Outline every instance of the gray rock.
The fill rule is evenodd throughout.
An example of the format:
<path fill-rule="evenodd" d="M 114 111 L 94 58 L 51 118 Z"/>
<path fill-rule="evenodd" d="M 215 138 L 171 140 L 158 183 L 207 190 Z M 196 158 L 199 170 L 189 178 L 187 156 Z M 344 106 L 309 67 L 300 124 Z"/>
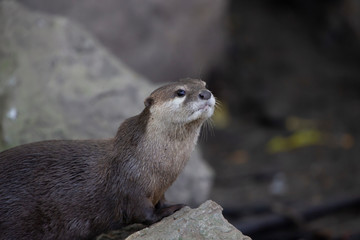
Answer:
<path fill-rule="evenodd" d="M 222 208 L 216 203 L 210 200 L 208 200 L 197 209 L 193 209 L 186 207 L 182 209 L 170 216 L 147 228 L 144 225 L 138 224 L 131 225 L 118 230 L 113 231 L 109 233 L 100 235 L 96 240 L 139 240 L 143 239 L 150 240 L 166 239 L 171 240 L 171 239 L 206 240 L 210 239 L 233 240 L 251 240 L 251 237 L 245 236 L 225 219 L 222 214 Z"/>
<path fill-rule="evenodd" d="M 149 240 L 166 239 L 171 239 L 208 240 L 212 239 L 216 240 L 220 239 L 225 240 L 229 239 L 246 240 L 251 240 L 249 237 L 245 236 L 225 219 L 222 214 L 222 207 L 212 201 L 208 200 L 197 209 L 191 209 L 186 207 L 157 223 L 149 227 L 135 233 L 126 238 L 126 240 L 136 240 L 145 239 Z"/>
<path fill-rule="evenodd" d="M 0 22 L 2 31 L 1 40 L 1 62 L 10 62 L 6 75 L 1 73 L 1 87 L 7 95 L 6 113 L 14 109 L 17 114 L 3 118 L 4 140 L 11 145 L 16 145 L 32 141 L 47 139 L 70 138 L 103 138 L 113 136 L 120 122 L 125 118 L 138 113 L 143 107 L 143 100 L 155 87 L 137 75 L 110 54 L 92 37 L 76 24 L 63 18 L 49 16 L 30 12 L 11 1 L 3 1 L 1 5 Z"/>
<path fill-rule="evenodd" d="M 156 87 L 134 72 L 113 56 L 88 33 L 77 24 L 64 18 L 35 13 L 22 7 L 14 1 L 0 1 L 0 129 L 0 149 L 30 142 L 48 139 L 67 139 L 108 138 L 114 136 L 119 125 L 126 118 L 139 113 L 144 108 L 143 101 Z M 177 202 L 179 198 L 183 203 L 198 204 L 206 199 L 212 182 L 212 174 L 207 165 L 199 156 L 190 160 L 197 169 L 187 167 L 181 178 L 186 179 L 186 183 L 175 183 L 181 186 L 191 184 L 191 186 L 179 189 L 173 189 L 170 198 Z"/>
<path fill-rule="evenodd" d="M 109 0 L 105 1 L 83 0 L 74 1 L 70 0 L 55 1 L 41 0 L 20 0 L 35 9 L 67 16 L 79 22 L 89 30 L 115 54 L 125 61 L 130 67 L 154 81 L 170 81 L 174 79 L 186 77 L 200 77 L 215 63 L 221 59 L 221 52 L 223 52 L 225 34 L 224 29 L 227 0 L 194 0 L 190 1 L 176 0 L 161 1 L 157 0 L 142 1 L 138 0 Z"/>

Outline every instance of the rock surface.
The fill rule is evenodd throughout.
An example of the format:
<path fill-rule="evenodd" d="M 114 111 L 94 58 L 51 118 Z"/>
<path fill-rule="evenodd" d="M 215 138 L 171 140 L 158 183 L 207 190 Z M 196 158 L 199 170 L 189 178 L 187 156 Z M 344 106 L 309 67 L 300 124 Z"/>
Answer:
<path fill-rule="evenodd" d="M 98 238 L 98 240 L 105 240 L 109 239 L 118 240 L 122 239 L 131 240 L 137 240 L 144 239 L 149 240 L 166 239 L 171 240 L 169 239 L 206 240 L 212 239 L 216 240 L 220 239 L 225 240 L 251 240 L 250 237 L 244 235 L 227 221 L 222 215 L 222 207 L 210 200 L 208 200 L 197 209 L 193 209 L 186 207 L 157 223 L 149 227 L 136 232 L 126 238 L 125 238 L 129 231 L 129 227 L 124 231 L 119 231 L 115 232 L 111 235 L 103 235 Z M 138 225 L 130 227 L 135 231 L 142 227 Z"/>
<path fill-rule="evenodd" d="M 157 0 L 140 1 L 114 0 L 101 1 L 91 0 L 79 0 L 75 1 L 69 0 L 56 1 L 40 0 L 19 0 L 25 4 L 35 9 L 68 17 L 80 23 L 91 32 L 106 46 L 134 70 L 155 81 L 168 81 L 172 79 L 187 77 L 199 77 L 207 72 L 209 67 L 221 58 L 221 53 L 224 47 L 224 21 L 228 0 L 194 0 L 190 1 L 176 0 L 161 1 Z"/>
<path fill-rule="evenodd" d="M 156 87 L 134 72 L 110 54 L 94 38 L 75 23 L 62 18 L 32 12 L 13 1 L 0 1 L 0 151 L 4 148 L 34 141 L 49 139 L 67 139 L 108 138 L 114 135 L 120 123 L 126 118 L 139 113 L 144 108 L 143 101 Z M 198 204 L 207 198 L 212 182 L 212 172 L 198 153 L 190 161 L 183 173 L 175 184 L 183 187 L 172 189 L 168 197 L 170 201 Z"/>

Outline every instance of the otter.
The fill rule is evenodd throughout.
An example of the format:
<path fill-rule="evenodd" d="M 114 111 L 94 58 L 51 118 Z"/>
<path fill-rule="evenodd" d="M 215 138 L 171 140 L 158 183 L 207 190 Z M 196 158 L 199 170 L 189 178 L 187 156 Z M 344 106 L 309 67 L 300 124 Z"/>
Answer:
<path fill-rule="evenodd" d="M 114 138 L 103 140 L 52 140 L 26 144 L 0 152 L 0 239 L 91 239 L 104 232 L 134 223 L 152 224 L 182 208 L 183 204 L 170 205 L 165 202 L 164 193 L 175 180 L 184 167 L 197 142 L 201 127 L 206 120 L 212 116 L 216 102 L 214 96 L 206 87 L 205 81 L 193 79 L 185 79 L 162 86 L 154 91 L 145 101 L 145 107 L 140 114 L 125 120 L 120 126 Z"/>

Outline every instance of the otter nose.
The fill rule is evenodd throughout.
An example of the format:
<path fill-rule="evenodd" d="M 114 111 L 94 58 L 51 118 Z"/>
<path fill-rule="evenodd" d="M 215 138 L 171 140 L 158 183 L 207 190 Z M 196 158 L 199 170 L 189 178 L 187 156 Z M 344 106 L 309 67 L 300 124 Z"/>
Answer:
<path fill-rule="evenodd" d="M 199 98 L 203 100 L 207 100 L 211 98 L 211 94 L 212 95 L 210 91 L 206 90 L 202 90 L 199 95 Z"/>

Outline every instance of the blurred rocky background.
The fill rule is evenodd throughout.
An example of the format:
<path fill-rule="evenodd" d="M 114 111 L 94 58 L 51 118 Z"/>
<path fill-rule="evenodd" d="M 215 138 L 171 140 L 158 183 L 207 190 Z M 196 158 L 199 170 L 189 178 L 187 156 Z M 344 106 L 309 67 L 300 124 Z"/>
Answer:
<path fill-rule="evenodd" d="M 85 139 L 108 138 L 113 137 L 122 121 L 141 112 L 144 107 L 143 101 L 157 86 L 133 71 L 110 53 L 80 25 L 63 17 L 43 14 L 26 8 L 13 1 L 0 1 L 0 76 L 1 123 L 0 148 L 2 149 L 30 142 L 51 139 Z M 213 172 L 209 166 L 203 159 L 201 153 L 197 150 L 193 154 L 191 159 L 180 176 L 167 193 L 167 199 L 173 202 L 182 202 L 193 206 L 198 205 L 207 199 L 213 182 Z"/>
<path fill-rule="evenodd" d="M 167 1 L 81 0 L 75 1 L 17 0 L 20 5 L 30 9 L 32 17 L 27 18 L 28 10 L 3 6 L 10 0 L 0 0 L 0 89 L 1 147 L 47 138 L 78 138 L 111 137 L 121 120 L 142 110 L 142 99 L 158 84 L 185 77 L 202 78 L 222 103 L 213 119 L 214 128 L 204 133 L 200 141 L 202 154 L 214 170 L 215 180 L 209 196 L 211 181 L 212 171 L 204 164 L 205 173 L 194 181 L 207 186 L 188 195 L 192 204 L 197 204 L 209 197 L 223 206 L 225 215 L 234 225 L 254 239 L 360 239 L 359 225 L 360 191 L 360 54 L 360 4 L 358 0 L 197 0 L 189 1 L 171 0 Z M 192 188 L 193 183 L 181 183 L 182 188 Z M 201 195 L 200 200 L 191 195 Z"/>
<path fill-rule="evenodd" d="M 74 1 L 66 0 L 51 2 L 44 0 L 20 0 L 20 2 L 33 9 L 48 13 L 65 16 L 80 23 L 106 46 L 110 52 L 120 58 L 131 68 L 153 81 L 163 81 L 167 82 L 186 77 L 199 77 L 205 74 L 211 67 L 218 63 L 219 57 L 223 51 L 225 30 L 223 27 L 226 10 L 227 2 L 223 0 L 200 0 L 190 1 L 172 0 L 168 1 L 158 0 L 151 0 L 147 1 L 137 0 L 130 1 L 124 0 L 107 0 L 103 1 L 91 0 L 80 0 Z"/>

